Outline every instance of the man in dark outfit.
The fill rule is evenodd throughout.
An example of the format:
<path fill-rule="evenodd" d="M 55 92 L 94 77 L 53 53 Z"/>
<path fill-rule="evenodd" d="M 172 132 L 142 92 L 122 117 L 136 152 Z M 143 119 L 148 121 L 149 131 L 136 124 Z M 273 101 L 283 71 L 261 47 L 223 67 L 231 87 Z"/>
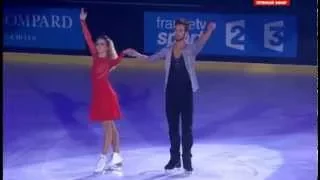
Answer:
<path fill-rule="evenodd" d="M 168 81 L 166 89 L 166 102 L 166 116 L 168 121 L 169 129 L 169 134 L 171 146 L 170 150 L 171 158 L 169 162 L 165 167 L 165 169 L 171 169 L 176 166 L 176 167 L 180 167 L 180 132 L 180 118 L 181 116 L 182 128 L 182 144 L 184 168 L 189 171 L 192 171 L 191 160 L 191 148 L 193 144 L 192 128 L 193 112 L 193 95 L 191 83 L 189 75 L 182 55 L 180 57 L 176 57 L 172 51 L 172 53 Z"/>
<path fill-rule="evenodd" d="M 201 50 L 211 35 L 216 26 L 216 24 L 212 22 L 208 24 L 207 29 L 193 44 L 187 44 L 185 40 L 189 29 L 189 23 L 183 19 L 175 20 L 175 43 L 162 49 L 154 55 L 148 56 L 139 53 L 131 48 L 124 51 L 124 54 L 135 57 L 150 60 L 165 59 L 165 67 L 166 77 L 165 81 L 166 87 L 166 116 L 168 121 L 170 142 L 171 145 L 170 150 L 170 159 L 165 168 L 166 170 L 170 170 L 181 167 L 180 147 L 181 143 L 180 139 L 182 139 L 182 153 L 183 167 L 187 173 L 191 173 L 193 170 L 191 160 L 192 155 L 191 150 L 193 143 L 192 127 L 193 119 L 193 93 L 197 91 L 199 88 L 195 70 L 195 58 Z M 182 124 L 182 138 L 180 138 L 180 117 Z"/>

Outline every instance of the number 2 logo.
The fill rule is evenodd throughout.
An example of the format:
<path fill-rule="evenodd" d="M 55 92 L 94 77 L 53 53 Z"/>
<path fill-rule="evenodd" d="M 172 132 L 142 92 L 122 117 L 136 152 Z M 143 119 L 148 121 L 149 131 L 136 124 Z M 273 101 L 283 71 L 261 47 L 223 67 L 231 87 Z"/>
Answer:
<path fill-rule="evenodd" d="M 268 49 L 280 52 L 283 52 L 284 50 L 284 21 L 278 21 L 274 22 L 268 23 L 264 25 L 264 47 Z"/>
<path fill-rule="evenodd" d="M 244 20 L 240 20 L 238 21 L 233 21 L 226 24 L 226 46 L 232 48 L 239 50 L 245 50 L 245 22 Z"/>

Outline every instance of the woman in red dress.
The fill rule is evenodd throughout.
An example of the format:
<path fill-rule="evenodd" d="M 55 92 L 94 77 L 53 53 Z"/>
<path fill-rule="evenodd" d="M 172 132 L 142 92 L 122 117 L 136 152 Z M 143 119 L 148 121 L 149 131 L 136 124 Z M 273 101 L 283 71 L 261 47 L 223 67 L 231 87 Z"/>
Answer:
<path fill-rule="evenodd" d="M 102 172 L 106 167 L 110 168 L 121 165 L 123 160 L 119 153 L 119 136 L 118 131 L 115 125 L 114 120 L 120 119 L 120 113 L 119 102 L 116 94 L 108 80 L 109 72 L 119 64 L 123 57 L 122 54 L 118 56 L 114 46 L 113 42 L 110 38 L 106 36 L 99 36 L 94 44 L 92 38 L 85 21 L 88 14 L 81 8 L 80 19 L 82 28 L 85 39 L 90 51 L 92 58 L 92 69 L 91 73 L 92 85 L 92 98 L 90 114 L 90 119 L 93 121 L 102 123 L 104 130 L 104 143 L 102 152 L 99 159 L 96 167 L 95 172 Z M 107 158 L 108 148 L 112 145 L 113 151 L 111 158 Z"/>

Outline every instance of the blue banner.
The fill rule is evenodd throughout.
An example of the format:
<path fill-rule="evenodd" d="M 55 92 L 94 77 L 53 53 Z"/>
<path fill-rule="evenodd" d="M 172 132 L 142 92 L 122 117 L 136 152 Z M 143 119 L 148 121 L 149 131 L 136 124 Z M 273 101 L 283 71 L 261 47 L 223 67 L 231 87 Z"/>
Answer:
<path fill-rule="evenodd" d="M 186 18 L 190 23 L 190 31 L 187 40 L 190 43 L 197 39 L 201 33 L 205 31 L 208 22 L 212 21 L 216 22 L 217 26 L 215 31 L 210 39 L 200 54 L 200 55 L 219 56 L 233 56 L 256 57 L 286 57 L 293 58 L 297 56 L 297 51 L 298 37 L 296 19 L 294 16 L 277 15 L 268 15 L 254 14 L 250 15 L 230 14 L 216 14 L 194 13 L 180 13 L 158 12 L 144 12 L 144 51 L 147 53 L 153 53 L 159 50 L 163 47 L 174 41 L 174 21 L 179 18 Z"/>
<path fill-rule="evenodd" d="M 49 8 L 31 8 L 27 7 L 25 8 L 4 8 L 3 26 L 4 28 L 3 34 L 4 40 L 4 47 L 15 48 L 33 48 L 73 50 L 83 50 L 86 48 L 80 24 L 79 13 L 80 15 L 80 9 L 71 9 Z"/>

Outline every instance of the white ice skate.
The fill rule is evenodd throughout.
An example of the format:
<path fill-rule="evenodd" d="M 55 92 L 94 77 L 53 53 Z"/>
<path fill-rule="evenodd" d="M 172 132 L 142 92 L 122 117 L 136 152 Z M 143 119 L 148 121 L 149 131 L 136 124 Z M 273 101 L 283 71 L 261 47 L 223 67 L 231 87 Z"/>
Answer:
<path fill-rule="evenodd" d="M 101 154 L 96 166 L 96 169 L 94 171 L 95 173 L 99 173 L 103 172 L 106 167 L 108 158 L 107 157 L 106 155 L 102 154 Z"/>
<path fill-rule="evenodd" d="M 185 170 L 184 173 L 185 176 L 191 176 L 193 172 L 194 171 L 189 171 Z"/>
<path fill-rule="evenodd" d="M 119 153 L 113 153 L 111 159 L 108 164 L 107 167 L 108 168 L 112 168 L 110 169 L 114 168 L 119 167 L 117 168 L 122 167 L 123 159 Z"/>
<path fill-rule="evenodd" d="M 123 175 L 122 171 L 122 167 L 123 159 L 119 153 L 113 153 L 111 159 L 107 165 L 105 169 L 105 171 L 112 172 L 112 173 L 120 176 Z"/>

